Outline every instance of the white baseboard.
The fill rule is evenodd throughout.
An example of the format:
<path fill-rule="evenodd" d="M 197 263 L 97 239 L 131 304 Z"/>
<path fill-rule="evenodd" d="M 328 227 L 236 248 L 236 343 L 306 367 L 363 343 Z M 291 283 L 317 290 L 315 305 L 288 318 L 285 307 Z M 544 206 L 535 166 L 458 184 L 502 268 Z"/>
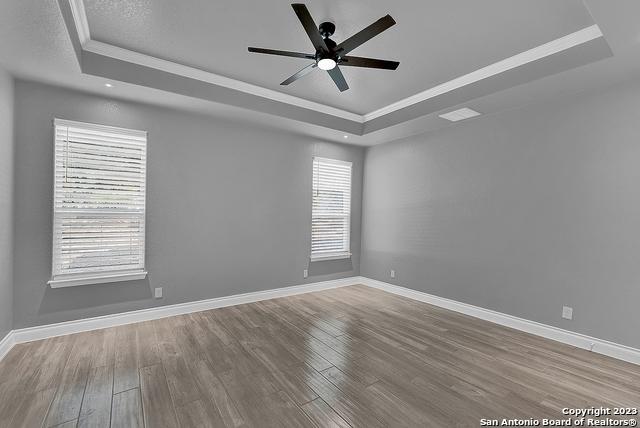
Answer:
<path fill-rule="evenodd" d="M 15 344 L 53 337 L 151 320 L 212 309 L 324 290 L 359 284 L 368 286 L 488 321 L 553 340 L 640 365 L 640 350 L 623 345 L 577 333 L 502 313 L 440 297 L 403 287 L 364 277 L 347 278 L 235 295 L 217 298 L 164 306 L 110 315 L 14 330 L 10 332 L 0 342 L 0 361 Z"/>
<path fill-rule="evenodd" d="M 556 341 L 636 364 L 640 364 L 640 349 L 638 349 L 555 327 L 487 309 L 425 293 L 411 289 L 364 277 L 360 277 L 359 283 L 371 287 L 461 313 L 539 336 Z"/>
<path fill-rule="evenodd" d="M 358 277 L 351 277 L 342 279 L 318 282 L 301 285 L 235 295 L 139 310 L 53 324 L 13 330 L 0 344 L 0 360 L 14 344 L 28 342 L 58 336 L 123 325 L 212 309 L 242 304 L 312 292 L 336 288 L 360 283 Z"/>
<path fill-rule="evenodd" d="M 0 340 L 0 362 L 5 357 L 15 344 L 14 335 L 14 331 L 9 331 L 4 338 Z"/>

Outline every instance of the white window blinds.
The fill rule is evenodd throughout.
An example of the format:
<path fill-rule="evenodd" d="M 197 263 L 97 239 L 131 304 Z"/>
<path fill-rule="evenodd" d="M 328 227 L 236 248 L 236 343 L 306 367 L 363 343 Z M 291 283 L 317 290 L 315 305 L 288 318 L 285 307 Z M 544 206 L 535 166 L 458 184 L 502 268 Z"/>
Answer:
<path fill-rule="evenodd" d="M 67 121 L 56 119 L 54 123 L 55 128 L 54 207 L 52 277 L 51 287 L 144 278 L 145 241 L 146 132 Z"/>
<path fill-rule="evenodd" d="M 350 221 L 351 199 L 351 180 L 352 164 L 348 162 L 318 157 L 313 157 L 312 210 L 311 260 L 346 258 L 350 256 Z"/>

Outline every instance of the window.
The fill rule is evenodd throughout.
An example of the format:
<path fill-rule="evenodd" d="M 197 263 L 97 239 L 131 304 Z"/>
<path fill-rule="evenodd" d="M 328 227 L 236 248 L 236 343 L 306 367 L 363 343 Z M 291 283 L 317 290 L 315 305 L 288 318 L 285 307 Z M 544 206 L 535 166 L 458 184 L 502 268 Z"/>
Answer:
<path fill-rule="evenodd" d="M 351 199 L 351 178 L 352 164 L 348 162 L 317 157 L 313 158 L 312 210 L 311 260 L 328 260 L 350 257 L 350 221 Z"/>
<path fill-rule="evenodd" d="M 145 278 L 145 234 L 146 132 L 67 121 L 56 119 L 54 123 L 55 144 L 52 279 L 48 283 L 53 287 L 58 287 Z"/>

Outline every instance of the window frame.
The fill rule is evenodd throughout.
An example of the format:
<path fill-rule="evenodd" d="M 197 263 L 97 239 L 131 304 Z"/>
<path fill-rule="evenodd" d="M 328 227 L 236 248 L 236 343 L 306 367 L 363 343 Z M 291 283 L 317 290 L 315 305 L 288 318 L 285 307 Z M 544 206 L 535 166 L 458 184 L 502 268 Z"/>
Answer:
<path fill-rule="evenodd" d="M 312 192 L 311 205 L 311 236 L 310 255 L 309 257 L 311 262 L 325 261 L 347 259 L 351 258 L 352 254 L 351 249 L 351 237 L 353 190 L 353 162 L 343 160 L 318 156 L 312 156 L 312 184 L 311 188 Z M 325 162 L 338 165 L 349 166 L 349 201 L 348 214 L 345 215 L 347 226 L 347 234 L 346 249 L 343 251 L 339 251 L 323 254 L 313 254 L 313 223 L 314 219 L 313 206 L 313 200 L 315 196 L 313 192 L 314 183 L 313 181 L 315 161 Z"/>
<path fill-rule="evenodd" d="M 147 202 L 148 132 L 144 131 L 91 123 L 56 118 L 52 121 L 53 145 L 53 157 L 52 204 L 51 208 L 52 212 L 51 249 L 51 278 L 47 282 L 51 288 L 58 288 L 74 286 L 99 284 L 144 279 L 148 273 L 146 269 L 146 228 L 147 216 L 146 208 Z M 141 235 L 142 243 L 142 266 L 138 269 L 128 269 L 97 272 L 88 272 L 68 274 L 54 274 L 56 259 L 56 241 L 55 237 L 56 225 L 56 132 L 57 126 L 68 126 L 92 131 L 116 133 L 144 137 L 145 141 L 144 182 L 144 197 L 142 218 L 143 224 Z"/>

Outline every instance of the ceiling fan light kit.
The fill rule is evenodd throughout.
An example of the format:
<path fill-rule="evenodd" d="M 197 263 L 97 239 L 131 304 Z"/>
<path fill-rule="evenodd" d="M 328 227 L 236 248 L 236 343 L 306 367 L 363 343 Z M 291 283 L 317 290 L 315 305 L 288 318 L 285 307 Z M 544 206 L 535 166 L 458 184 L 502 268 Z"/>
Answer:
<path fill-rule="evenodd" d="M 281 85 L 288 85 L 308 74 L 317 68 L 328 72 L 333 81 L 341 92 L 347 90 L 348 86 L 339 66 L 347 66 L 393 70 L 397 69 L 399 62 L 379 59 L 349 56 L 348 53 L 392 26 L 396 23 L 390 15 L 385 16 L 349 38 L 338 44 L 330 38 L 335 32 L 335 24 L 331 22 L 323 22 L 317 27 L 307 8 L 304 4 L 294 3 L 292 6 L 315 49 L 315 53 L 311 54 L 262 48 L 248 47 L 249 52 L 309 59 L 314 61 L 282 82 Z"/>
<path fill-rule="evenodd" d="M 332 69 L 336 67 L 337 64 L 336 61 L 330 58 L 324 58 L 317 61 L 317 64 L 320 69 L 327 71 Z"/>

